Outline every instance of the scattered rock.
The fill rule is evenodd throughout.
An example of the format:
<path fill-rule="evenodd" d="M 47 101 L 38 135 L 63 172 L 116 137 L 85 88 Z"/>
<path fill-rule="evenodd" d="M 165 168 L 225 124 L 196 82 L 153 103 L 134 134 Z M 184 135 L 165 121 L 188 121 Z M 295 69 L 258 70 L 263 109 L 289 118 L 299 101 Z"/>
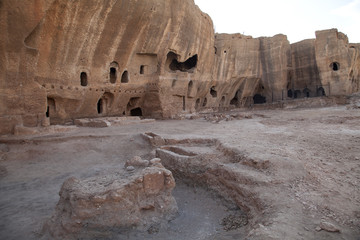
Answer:
<path fill-rule="evenodd" d="M 153 158 L 154 159 L 150 160 L 150 163 L 153 164 L 161 163 L 161 159 L 159 158 Z"/>
<path fill-rule="evenodd" d="M 145 167 L 149 166 L 149 161 L 147 160 L 142 160 L 141 157 L 137 156 L 136 156 L 131 159 L 126 161 L 125 166 L 125 167 L 132 166 L 141 167 Z"/>
<path fill-rule="evenodd" d="M 226 217 L 222 219 L 221 225 L 223 226 L 224 230 L 228 231 L 237 229 L 244 226 L 248 224 L 248 219 L 246 215 L 242 213 L 238 213 L 234 214 L 231 214 Z"/>
<path fill-rule="evenodd" d="M 126 169 L 127 171 L 131 171 L 130 172 L 135 170 L 136 169 L 132 166 L 127 166 Z"/>
<path fill-rule="evenodd" d="M 340 232 L 340 229 L 333 224 L 328 222 L 322 221 L 324 222 L 321 222 L 319 227 L 323 230 L 330 232 Z"/>
<path fill-rule="evenodd" d="M 155 158 L 151 160 L 150 161 L 150 166 L 157 167 L 163 167 L 162 162 L 161 164 L 161 159 L 159 158 Z"/>

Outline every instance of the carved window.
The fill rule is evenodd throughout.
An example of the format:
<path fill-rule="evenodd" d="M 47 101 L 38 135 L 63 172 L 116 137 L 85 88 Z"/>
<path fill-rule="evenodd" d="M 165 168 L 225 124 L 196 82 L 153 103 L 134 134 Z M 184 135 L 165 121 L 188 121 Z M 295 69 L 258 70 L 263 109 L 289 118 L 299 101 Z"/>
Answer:
<path fill-rule="evenodd" d="M 109 72 L 110 76 L 110 81 L 111 83 L 115 83 L 116 81 L 117 76 L 117 72 L 115 67 L 111 67 L 110 70 L 110 74 Z"/>
<path fill-rule="evenodd" d="M 129 81 L 129 75 L 128 71 L 124 71 L 121 78 L 121 83 L 128 83 Z"/>
<path fill-rule="evenodd" d="M 81 72 L 80 76 L 80 80 L 81 86 L 87 86 L 88 82 L 87 77 L 87 73 L 85 72 Z"/>
<path fill-rule="evenodd" d="M 340 64 L 337 62 L 332 62 L 330 65 L 331 69 L 334 71 L 338 71 L 340 68 Z"/>

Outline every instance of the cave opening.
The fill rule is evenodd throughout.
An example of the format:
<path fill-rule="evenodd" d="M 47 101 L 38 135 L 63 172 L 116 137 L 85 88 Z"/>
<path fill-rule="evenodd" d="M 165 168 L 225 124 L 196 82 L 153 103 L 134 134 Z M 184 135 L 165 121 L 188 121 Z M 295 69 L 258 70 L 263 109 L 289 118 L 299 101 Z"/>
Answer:
<path fill-rule="evenodd" d="M 47 104 L 46 113 L 45 113 L 47 118 L 49 118 L 55 111 L 55 100 L 52 98 L 47 98 Z"/>
<path fill-rule="evenodd" d="M 212 86 L 210 89 L 210 93 L 212 97 L 216 98 L 217 96 L 217 91 L 215 90 L 215 86 Z"/>
<path fill-rule="evenodd" d="M 146 66 L 142 65 L 140 67 L 140 74 L 145 74 L 145 67 Z"/>
<path fill-rule="evenodd" d="M 102 98 L 98 100 L 97 105 L 97 110 L 98 114 L 102 114 L 103 112 L 103 99 Z"/>
<path fill-rule="evenodd" d="M 263 96 L 259 94 L 255 94 L 253 97 L 254 104 L 261 104 L 266 103 L 266 97 Z"/>
<path fill-rule="evenodd" d="M 326 96 L 325 91 L 323 87 L 319 87 L 317 90 L 317 96 Z"/>
<path fill-rule="evenodd" d="M 195 103 L 195 109 L 197 110 L 199 107 L 200 103 L 200 99 L 198 98 Z"/>
<path fill-rule="evenodd" d="M 205 98 L 202 105 L 204 108 L 207 104 L 207 98 Z"/>
<path fill-rule="evenodd" d="M 292 98 L 293 96 L 293 92 L 290 88 L 287 93 L 288 98 Z"/>
<path fill-rule="evenodd" d="M 185 96 L 182 96 L 183 107 L 183 111 L 187 110 L 186 109 L 186 101 Z"/>
<path fill-rule="evenodd" d="M 168 58 L 167 62 L 170 62 L 169 67 L 170 70 L 172 71 L 176 71 L 178 70 L 182 72 L 192 72 L 193 69 L 196 68 L 198 60 L 198 55 L 196 54 L 193 56 L 189 58 L 184 62 L 180 62 L 177 60 L 177 56 L 175 53 L 171 52 L 169 52 L 167 58 Z"/>
<path fill-rule="evenodd" d="M 330 64 L 330 68 L 334 71 L 336 71 L 340 70 L 340 64 L 337 62 L 333 62 Z"/>
<path fill-rule="evenodd" d="M 232 105 L 236 107 L 239 107 L 239 98 L 238 96 L 241 96 L 240 90 L 236 91 L 234 96 L 230 101 L 230 105 Z"/>
<path fill-rule="evenodd" d="M 139 107 L 137 108 L 135 108 L 130 111 L 130 115 L 133 116 L 143 116 L 142 111 L 143 110 Z"/>
<path fill-rule="evenodd" d="M 114 84 L 116 81 L 117 76 L 117 72 L 115 67 L 111 67 L 110 70 L 110 82 Z"/>
<path fill-rule="evenodd" d="M 128 71 L 125 70 L 122 75 L 121 79 L 121 83 L 128 83 L 129 81 L 129 76 Z"/>
<path fill-rule="evenodd" d="M 307 98 L 311 97 L 310 96 L 310 90 L 307 88 L 306 87 L 303 91 L 304 96 Z"/>
<path fill-rule="evenodd" d="M 231 99 L 230 104 L 231 105 L 235 105 L 236 107 L 238 103 L 238 99 L 236 95 L 235 95 L 233 99 Z"/>
<path fill-rule="evenodd" d="M 81 86 L 87 86 L 88 82 L 87 77 L 87 73 L 85 72 L 81 72 L 80 76 L 80 80 Z"/>

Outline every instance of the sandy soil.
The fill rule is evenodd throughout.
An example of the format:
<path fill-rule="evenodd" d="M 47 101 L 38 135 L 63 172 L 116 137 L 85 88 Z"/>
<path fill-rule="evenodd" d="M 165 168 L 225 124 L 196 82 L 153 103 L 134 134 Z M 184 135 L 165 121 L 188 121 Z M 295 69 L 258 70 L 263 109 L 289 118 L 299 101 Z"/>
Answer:
<path fill-rule="evenodd" d="M 165 138 L 180 139 L 209 138 L 217 140 L 223 144 L 240 152 L 248 159 L 266 163 L 266 169 L 258 169 L 245 164 L 232 165 L 253 181 L 248 190 L 259 199 L 264 211 L 256 216 L 249 212 L 250 223 L 245 227 L 226 232 L 220 222 L 234 210 L 211 193 L 198 187 L 189 187 L 184 184 L 179 184 L 174 193 L 179 205 L 180 211 L 179 217 L 166 227 L 155 231 L 150 234 L 133 232 L 116 234 L 113 239 L 247 239 L 288 239 L 360 239 L 360 110 L 341 107 L 293 110 L 267 110 L 239 111 L 218 115 L 215 120 L 211 114 L 206 115 L 208 120 L 202 118 L 191 120 L 170 120 L 105 128 L 74 128 L 69 132 L 22 137 L 0 137 L 0 239 L 38 239 L 41 227 L 45 220 L 50 217 L 59 198 L 58 193 L 64 180 L 72 176 L 84 178 L 122 167 L 125 161 L 136 155 L 149 159 L 155 155 L 155 149 L 140 134 L 147 132 L 153 132 Z M 321 228 L 321 222 L 330 223 L 341 232 L 330 232 Z M 238 116 L 230 118 L 231 114 Z"/>

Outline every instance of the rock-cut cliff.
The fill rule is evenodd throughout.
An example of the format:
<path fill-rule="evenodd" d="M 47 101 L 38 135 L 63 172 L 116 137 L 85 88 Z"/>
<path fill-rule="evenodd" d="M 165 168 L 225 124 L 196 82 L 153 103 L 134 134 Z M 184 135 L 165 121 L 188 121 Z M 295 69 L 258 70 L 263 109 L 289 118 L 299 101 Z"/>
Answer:
<path fill-rule="evenodd" d="M 293 44 L 289 43 L 285 35 L 256 38 L 239 34 L 214 34 L 212 19 L 196 6 L 192 0 L 150 0 L 144 1 L 122 0 L 87 0 L 79 1 L 57 0 L 42 0 L 24 1 L 2 0 L 0 4 L 0 64 L 0 134 L 11 133 L 17 124 L 30 127 L 67 122 L 77 118 L 88 117 L 133 115 L 160 118 L 169 118 L 182 113 L 199 111 L 206 108 L 228 108 L 295 98 L 328 95 L 344 95 L 359 91 L 360 71 L 359 44 L 350 44 L 346 36 L 335 29 L 316 32 L 316 38 Z"/>

